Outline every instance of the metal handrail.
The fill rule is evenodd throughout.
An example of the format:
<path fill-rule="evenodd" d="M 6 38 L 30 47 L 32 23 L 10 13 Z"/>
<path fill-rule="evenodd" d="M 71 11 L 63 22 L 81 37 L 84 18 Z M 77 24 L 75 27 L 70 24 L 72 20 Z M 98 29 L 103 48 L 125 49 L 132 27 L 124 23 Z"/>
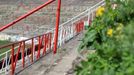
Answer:
<path fill-rule="evenodd" d="M 67 21 L 61 24 L 59 28 L 60 28 L 70 22 L 71 22 L 79 17 L 87 12 L 90 12 L 90 10 L 97 6 L 101 4 L 103 5 L 104 5 L 105 0 L 102 0 L 102 1 L 98 3 L 92 7 L 86 10 L 78 15 Z M 11 43 L 7 45 L 1 46 L 0 49 L 10 46 L 13 44 L 15 44 L 25 41 L 30 40 L 30 39 L 38 37 L 44 35 L 44 34 L 40 35 L 24 40 L 13 43 Z M 47 33 L 52 32 L 56 29 L 54 28 L 52 29 L 47 31 L 45 34 Z M 5 52 L 1 54 L 0 55 L 4 55 L 2 54 L 7 53 Z M 8 53 L 11 49 L 7 51 Z M 104 4 L 102 4 L 102 3 L 103 3 Z M 16 48 L 17 48 L 17 47 L 16 46 Z"/>

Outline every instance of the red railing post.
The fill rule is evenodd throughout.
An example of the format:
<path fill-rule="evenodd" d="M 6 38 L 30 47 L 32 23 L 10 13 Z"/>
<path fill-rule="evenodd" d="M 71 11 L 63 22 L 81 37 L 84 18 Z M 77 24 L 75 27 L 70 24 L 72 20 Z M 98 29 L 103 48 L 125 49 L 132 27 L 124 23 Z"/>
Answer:
<path fill-rule="evenodd" d="M 47 32 L 46 37 L 46 48 L 50 47 L 49 46 L 49 43 L 48 45 L 49 41 L 49 36 Z"/>
<path fill-rule="evenodd" d="M 43 56 L 46 52 L 46 33 L 44 36 L 44 45 L 43 52 Z"/>
<path fill-rule="evenodd" d="M 25 66 L 25 41 L 23 41 L 23 45 L 22 52 L 22 63 L 24 69 Z"/>
<path fill-rule="evenodd" d="M 33 54 L 34 50 L 33 52 L 34 48 L 34 39 L 32 37 L 32 42 L 31 53 L 31 61 L 33 64 Z"/>
<path fill-rule="evenodd" d="M 51 43 L 52 33 L 49 33 L 49 47 L 51 51 Z"/>
<path fill-rule="evenodd" d="M 78 23 L 77 26 L 77 35 L 79 30 L 78 29 Z"/>
<path fill-rule="evenodd" d="M 57 52 L 57 48 L 58 38 L 58 34 L 60 21 L 60 14 L 61 4 L 61 0 L 58 0 L 58 5 L 57 9 L 56 20 L 55 32 L 55 36 L 54 39 L 55 37 L 54 42 L 54 49 L 53 53 L 55 54 Z"/>
<path fill-rule="evenodd" d="M 82 23 L 82 30 L 84 30 L 84 20 Z"/>
<path fill-rule="evenodd" d="M 12 71 L 11 69 L 11 75 L 14 75 L 14 44 L 12 45 L 11 56 L 11 67 Z"/>
<path fill-rule="evenodd" d="M 14 70 L 15 71 L 16 66 L 18 59 L 19 53 L 21 49 L 21 45 L 22 43 L 23 42 L 19 43 L 19 47 L 17 51 L 17 53 L 15 59 Z"/>
<path fill-rule="evenodd" d="M 78 23 L 76 23 L 76 34 L 78 34 Z"/>
<path fill-rule="evenodd" d="M 81 29 L 81 27 L 80 29 L 81 23 L 79 23 L 79 33 Z"/>
<path fill-rule="evenodd" d="M 80 22 L 80 27 L 79 25 L 80 29 L 80 33 L 81 32 L 82 26 L 82 22 Z"/>
<path fill-rule="evenodd" d="M 41 36 L 39 36 L 38 39 L 38 48 L 37 59 L 41 58 L 40 57 L 40 53 L 41 47 Z"/>
<path fill-rule="evenodd" d="M 80 33 L 82 30 L 83 25 L 82 27 L 83 22 L 82 24 L 83 21 L 81 21 L 80 28 Z"/>

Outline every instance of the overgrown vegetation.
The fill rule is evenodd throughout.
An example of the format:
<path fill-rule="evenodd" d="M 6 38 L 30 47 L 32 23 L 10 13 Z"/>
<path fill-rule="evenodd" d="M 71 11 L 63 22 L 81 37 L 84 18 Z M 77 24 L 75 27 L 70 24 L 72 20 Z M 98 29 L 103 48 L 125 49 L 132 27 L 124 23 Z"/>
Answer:
<path fill-rule="evenodd" d="M 88 30 L 84 37 L 80 46 L 79 51 L 83 50 L 87 50 L 95 49 L 96 51 L 96 52 L 87 56 L 88 61 L 82 61 L 80 66 L 77 66 L 76 69 L 76 74 L 79 75 L 133 75 L 134 73 L 134 32 L 133 30 L 134 26 L 134 0 L 113 0 L 115 1 L 106 0 L 106 6 L 102 7 L 100 7 L 97 11 L 96 20 L 95 18 L 91 26 Z"/>
<path fill-rule="evenodd" d="M 12 43 L 6 40 L 0 40 L 0 47 L 10 43 Z M 9 48 L 2 48 L 4 49 L 0 49 L 0 54 L 1 54 L 9 50 Z"/>
<path fill-rule="evenodd" d="M 10 42 L 6 40 L 2 41 L 4 40 L 0 40 L 0 46 L 4 45 L 9 43 Z"/>

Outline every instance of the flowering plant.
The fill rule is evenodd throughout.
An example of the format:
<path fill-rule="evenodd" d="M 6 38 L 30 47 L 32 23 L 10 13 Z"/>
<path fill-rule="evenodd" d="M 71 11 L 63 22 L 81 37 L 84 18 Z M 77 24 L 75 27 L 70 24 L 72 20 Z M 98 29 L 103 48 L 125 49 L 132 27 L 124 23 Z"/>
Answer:
<path fill-rule="evenodd" d="M 98 11 L 97 9 L 96 17 L 93 21 L 91 26 L 86 33 L 79 47 L 79 52 L 81 52 L 83 50 L 96 50 L 96 52 L 87 56 L 88 61 L 83 61 L 81 62 L 81 66 L 77 66 L 76 69 L 76 74 L 79 75 L 133 75 L 134 73 L 134 38 L 133 40 L 134 32 L 133 30 L 134 26 L 134 8 L 133 10 L 134 4 L 134 0 L 116 0 L 112 1 L 110 0 L 106 0 L 106 6 L 104 6 L 104 8 L 103 12 L 99 12 L 102 11 L 102 7 L 99 7 Z M 113 4 L 117 4 L 116 5 L 113 9 Z"/>

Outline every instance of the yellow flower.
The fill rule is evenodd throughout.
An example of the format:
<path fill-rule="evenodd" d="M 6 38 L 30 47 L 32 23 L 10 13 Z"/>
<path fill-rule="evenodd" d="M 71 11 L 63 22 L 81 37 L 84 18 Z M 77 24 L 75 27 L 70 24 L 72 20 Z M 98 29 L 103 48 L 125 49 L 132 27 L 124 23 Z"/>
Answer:
<path fill-rule="evenodd" d="M 112 37 L 113 33 L 113 29 L 108 29 L 107 34 L 108 36 Z"/>
<path fill-rule="evenodd" d="M 97 9 L 96 14 L 97 18 L 98 16 L 102 16 L 103 13 L 105 9 L 105 8 L 101 6 Z"/>

